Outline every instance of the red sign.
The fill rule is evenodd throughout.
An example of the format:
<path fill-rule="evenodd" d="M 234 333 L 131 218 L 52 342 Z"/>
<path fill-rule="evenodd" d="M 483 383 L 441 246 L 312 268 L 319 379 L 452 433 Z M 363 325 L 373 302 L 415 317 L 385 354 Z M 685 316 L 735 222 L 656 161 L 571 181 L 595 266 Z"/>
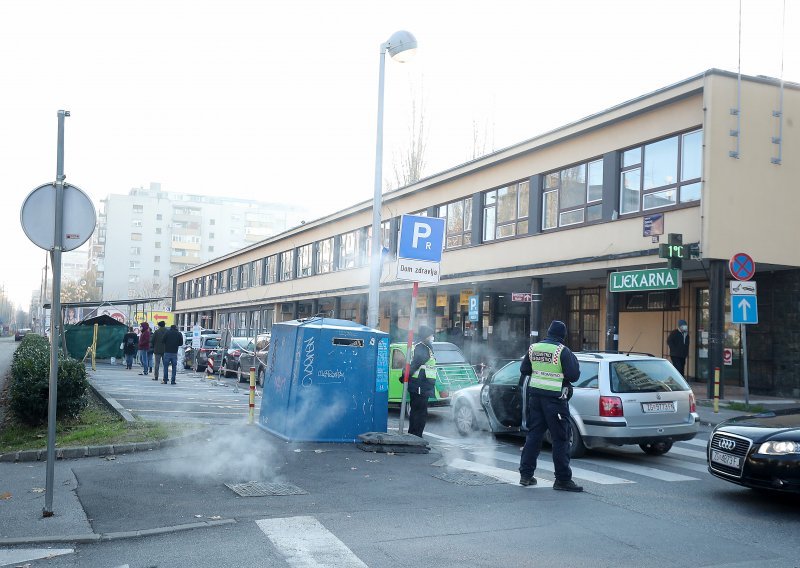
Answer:
<path fill-rule="evenodd" d="M 512 301 L 517 302 L 532 302 L 532 293 L 512 293 Z"/>
<path fill-rule="evenodd" d="M 732 366 L 733 350 L 730 348 L 724 348 L 723 351 L 723 364 L 727 366 Z"/>
<path fill-rule="evenodd" d="M 741 252 L 733 255 L 729 262 L 729 271 L 734 278 L 741 281 L 746 281 L 751 279 L 755 273 L 755 262 L 749 254 Z"/>

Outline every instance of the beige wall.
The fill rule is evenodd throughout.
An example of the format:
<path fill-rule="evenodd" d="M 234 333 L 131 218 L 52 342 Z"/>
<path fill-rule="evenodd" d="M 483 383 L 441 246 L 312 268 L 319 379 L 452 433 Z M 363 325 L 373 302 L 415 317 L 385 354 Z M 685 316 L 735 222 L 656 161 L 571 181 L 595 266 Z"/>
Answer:
<path fill-rule="evenodd" d="M 737 81 L 733 77 L 710 76 L 705 102 L 709 110 L 706 124 L 704 190 L 705 232 L 703 242 L 703 255 L 710 258 L 727 259 L 737 252 L 747 252 L 758 262 L 800 267 L 800 230 L 797 225 L 800 202 L 800 91 L 784 89 L 783 161 L 781 165 L 773 165 L 769 160 L 777 155 L 778 147 L 770 141 L 778 134 L 778 119 L 771 114 L 779 108 L 780 89 L 774 85 L 742 81 L 740 159 L 730 158 L 728 153 L 735 149 L 736 139 L 728 134 L 736 128 L 736 117 L 730 114 L 730 109 L 737 107 Z"/>

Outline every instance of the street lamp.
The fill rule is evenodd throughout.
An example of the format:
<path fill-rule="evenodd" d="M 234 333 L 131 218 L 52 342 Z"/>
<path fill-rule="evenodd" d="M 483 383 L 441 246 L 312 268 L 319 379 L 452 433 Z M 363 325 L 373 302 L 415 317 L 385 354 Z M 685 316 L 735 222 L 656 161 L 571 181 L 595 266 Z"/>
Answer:
<path fill-rule="evenodd" d="M 370 276 L 367 325 L 372 328 L 378 328 L 379 304 L 379 291 L 381 268 L 382 233 L 381 227 L 382 191 L 383 131 L 384 83 L 385 67 L 385 52 L 395 60 L 402 63 L 408 61 L 415 52 L 417 47 L 417 41 L 411 32 L 402 30 L 396 32 L 384 43 L 380 45 L 379 65 L 378 106 L 376 153 L 373 208 Z"/>

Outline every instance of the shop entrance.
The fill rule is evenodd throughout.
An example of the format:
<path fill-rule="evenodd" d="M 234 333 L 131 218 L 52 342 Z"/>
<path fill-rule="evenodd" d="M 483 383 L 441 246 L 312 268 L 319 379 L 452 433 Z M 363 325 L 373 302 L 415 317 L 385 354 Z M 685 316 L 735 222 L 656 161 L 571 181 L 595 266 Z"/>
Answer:
<path fill-rule="evenodd" d="M 600 291 L 599 288 L 567 290 L 568 306 L 568 319 L 567 323 L 568 333 L 567 346 L 574 351 L 583 351 L 598 350 L 600 346 L 599 340 L 600 336 Z"/>

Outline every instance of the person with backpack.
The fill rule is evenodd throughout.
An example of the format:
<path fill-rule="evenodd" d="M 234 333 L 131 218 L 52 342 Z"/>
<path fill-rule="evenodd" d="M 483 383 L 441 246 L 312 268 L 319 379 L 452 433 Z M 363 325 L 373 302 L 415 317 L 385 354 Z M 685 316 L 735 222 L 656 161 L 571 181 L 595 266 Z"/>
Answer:
<path fill-rule="evenodd" d="M 132 326 L 128 326 L 128 331 L 123 338 L 123 351 L 125 358 L 127 369 L 132 369 L 133 360 L 135 355 L 136 355 L 138 342 L 138 337 Z"/>

